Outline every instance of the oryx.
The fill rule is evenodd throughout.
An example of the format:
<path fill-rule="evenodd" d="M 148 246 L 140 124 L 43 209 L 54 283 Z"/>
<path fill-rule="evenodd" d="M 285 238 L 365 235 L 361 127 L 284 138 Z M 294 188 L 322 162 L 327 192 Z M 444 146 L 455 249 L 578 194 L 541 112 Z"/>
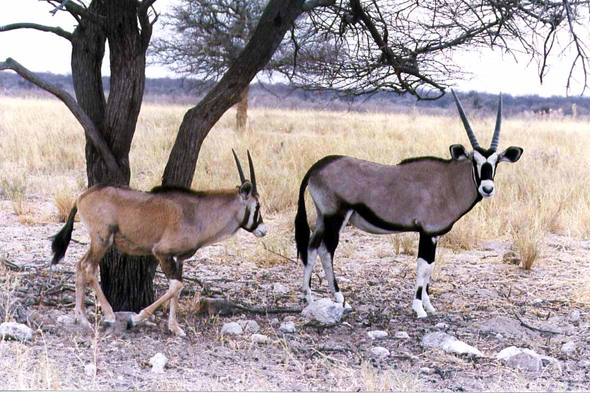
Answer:
<path fill-rule="evenodd" d="M 518 161 L 524 149 L 511 146 L 501 153 L 497 152 L 501 126 L 502 110 L 502 99 L 500 95 L 495 129 L 490 148 L 486 150 L 480 146 L 457 97 L 453 91 L 455 102 L 473 149 L 470 153 L 460 144 L 450 145 L 451 160 L 434 157 L 420 157 L 407 159 L 394 166 L 380 164 L 344 156 L 327 156 L 315 163 L 303 178 L 300 189 L 297 214 L 295 220 L 295 235 L 298 253 L 304 264 L 303 294 L 308 303 L 312 302 L 311 287 L 311 274 L 318 252 L 335 302 L 345 303 L 334 276 L 333 267 L 334 253 L 338 245 L 340 232 L 347 222 L 364 231 L 376 234 L 388 234 L 411 231 L 420 233 L 417 267 L 417 282 L 412 308 L 420 318 L 424 316 L 435 311 L 429 300 L 428 291 L 429 280 L 434 267 L 436 245 L 439 237 L 450 231 L 455 222 L 468 212 L 483 198 L 489 198 L 495 193 L 494 180 L 498 163 Z M 304 200 L 306 186 L 312 198 L 317 212 L 316 226 L 311 237 Z"/>
<path fill-rule="evenodd" d="M 175 334 L 181 336 L 186 335 L 176 322 L 176 313 L 180 291 L 183 287 L 182 278 L 183 261 L 191 257 L 199 249 L 229 237 L 242 228 L 258 237 L 266 236 L 266 229 L 260 210 L 260 205 L 252 159 L 248 151 L 251 181 L 246 180 L 237 155 L 233 152 L 242 185 L 234 189 L 210 191 L 194 191 L 187 188 L 159 186 L 146 193 L 119 186 L 94 186 L 80 195 L 70 213 L 66 224 L 54 238 L 52 245 L 54 264 L 63 258 L 69 244 L 77 211 L 90 236 L 90 249 L 77 265 L 75 317 L 83 326 L 89 326 L 84 307 L 85 288 L 88 281 L 96 294 L 104 312 L 106 326 L 115 322 L 115 315 L 98 282 L 97 270 L 100 260 L 113 244 L 122 252 L 135 255 L 154 255 L 158 260 L 163 272 L 169 281 L 169 289 L 164 295 L 130 319 L 129 324 L 133 326 L 149 317 L 163 303 L 170 300 L 169 329 Z"/>

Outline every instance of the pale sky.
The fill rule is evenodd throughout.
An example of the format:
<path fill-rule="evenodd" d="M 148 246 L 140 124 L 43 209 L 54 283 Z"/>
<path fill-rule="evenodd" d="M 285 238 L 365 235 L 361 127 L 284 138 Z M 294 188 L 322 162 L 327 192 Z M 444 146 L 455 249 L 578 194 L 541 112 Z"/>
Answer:
<path fill-rule="evenodd" d="M 497 94 L 501 92 L 513 95 L 535 94 L 541 96 L 566 95 L 566 80 L 569 70 L 569 62 L 554 58 L 550 64 L 550 71 L 541 86 L 537 73 L 537 63 L 528 64 L 529 59 L 523 56 L 517 64 L 512 57 L 496 52 L 487 51 L 483 53 L 462 53 L 456 57 L 462 69 L 474 74 L 471 80 L 458 82 L 456 89 L 463 91 L 475 90 Z M 10 56 L 34 72 L 52 72 L 58 74 L 67 74 L 71 72 L 70 63 L 71 47 L 68 41 L 54 34 L 27 29 L 0 33 L 0 62 Z M 73 31 L 76 23 L 66 12 L 58 12 L 54 17 L 49 13 L 51 7 L 36 0 L 2 0 L 3 6 L 0 15 L 0 26 L 18 22 L 31 22 L 44 25 L 59 26 L 68 31 Z M 147 77 L 175 77 L 173 73 L 160 66 L 148 66 L 146 73 Z M 158 0 L 155 4 L 159 13 L 165 12 L 174 0 Z M 570 90 L 571 95 L 580 94 L 581 86 Z M 102 73 L 108 76 L 108 64 L 104 64 Z M 154 34 L 158 35 L 158 24 L 155 25 Z M 585 95 L 590 95 L 589 91 Z"/>

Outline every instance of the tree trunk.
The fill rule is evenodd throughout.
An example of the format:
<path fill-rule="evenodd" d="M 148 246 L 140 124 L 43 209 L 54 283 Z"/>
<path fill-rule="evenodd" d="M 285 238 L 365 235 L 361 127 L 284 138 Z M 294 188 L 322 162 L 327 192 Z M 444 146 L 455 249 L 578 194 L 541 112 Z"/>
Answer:
<path fill-rule="evenodd" d="M 145 77 L 145 55 L 137 23 L 136 1 L 128 0 L 110 1 L 93 1 L 89 8 L 96 14 L 107 19 L 103 25 L 82 20 L 74 33 L 72 56 L 72 72 L 77 100 L 93 121 L 113 153 L 122 171 L 122 177 L 114 177 L 108 170 L 101 156 L 87 137 L 86 154 L 88 181 L 88 187 L 98 184 L 115 184 L 128 185 L 130 178 L 129 151 L 134 134 L 143 96 Z M 114 247 L 104 257 L 100 264 L 101 285 L 106 296 L 115 311 L 138 311 L 154 302 L 153 279 L 158 261 L 153 257 L 140 257 L 121 254 Z M 101 66 L 105 51 L 105 43 L 108 38 L 111 55 L 111 87 L 107 103 L 102 84 Z"/>
<path fill-rule="evenodd" d="M 192 108 L 185 114 L 168 162 L 164 172 L 162 184 L 169 185 L 190 186 L 193 178 L 200 149 L 204 140 L 213 126 L 229 108 L 238 102 L 242 93 L 250 83 L 255 76 L 268 62 L 280 44 L 285 34 L 302 11 L 303 0 L 271 0 L 266 7 L 254 32 L 251 39 L 233 64 L 221 79 L 196 107 Z"/>
<path fill-rule="evenodd" d="M 236 132 L 239 134 L 243 134 L 247 132 L 248 126 L 248 106 L 249 84 L 242 92 L 240 95 L 240 100 L 237 105 L 236 120 Z"/>

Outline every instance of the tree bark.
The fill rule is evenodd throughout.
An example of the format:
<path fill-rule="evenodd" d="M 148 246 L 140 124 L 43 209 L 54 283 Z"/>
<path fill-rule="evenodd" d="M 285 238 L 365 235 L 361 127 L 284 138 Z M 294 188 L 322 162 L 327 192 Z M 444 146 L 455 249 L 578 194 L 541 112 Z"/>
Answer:
<path fill-rule="evenodd" d="M 248 109 L 249 101 L 248 103 L 249 95 L 249 84 L 242 92 L 240 95 L 240 100 L 237 105 L 236 118 L 236 132 L 239 134 L 245 134 L 248 129 Z"/>
<path fill-rule="evenodd" d="M 184 116 L 181 126 L 164 172 L 162 185 L 175 185 L 189 187 L 194 176 L 198 156 L 203 142 L 214 125 L 228 109 L 239 101 L 241 94 L 255 76 L 268 62 L 280 44 L 284 36 L 296 19 L 302 12 L 303 0 L 271 0 L 266 7 L 254 32 L 251 39 L 233 64 L 221 79 L 196 107 L 191 108 Z"/>
<path fill-rule="evenodd" d="M 86 152 L 88 187 L 98 184 L 115 184 L 128 185 L 130 180 L 129 151 L 136 127 L 143 96 L 145 77 L 145 52 L 137 22 L 137 2 L 129 0 L 93 1 L 90 5 L 90 10 L 95 14 L 105 18 L 105 22 L 100 24 L 82 19 L 75 31 L 72 43 L 72 73 L 77 101 L 93 121 L 105 140 L 116 159 L 122 173 L 117 177 L 108 171 L 104 161 L 92 142 L 87 137 Z M 153 257 L 140 257 L 123 254 L 112 248 L 104 257 L 100 263 L 101 286 L 114 311 L 138 311 L 154 302 L 153 279 L 158 261 Z M 111 87 L 108 100 L 106 100 L 102 82 L 101 68 L 107 39 L 111 54 Z"/>

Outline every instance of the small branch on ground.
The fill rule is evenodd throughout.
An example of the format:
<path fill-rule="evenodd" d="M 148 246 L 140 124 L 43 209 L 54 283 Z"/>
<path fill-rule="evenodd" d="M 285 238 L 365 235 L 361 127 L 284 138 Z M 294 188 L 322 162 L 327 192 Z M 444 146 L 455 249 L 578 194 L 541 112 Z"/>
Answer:
<path fill-rule="evenodd" d="M 261 309 L 248 307 L 231 301 L 222 299 L 204 298 L 199 300 L 196 314 L 221 315 L 229 315 L 241 312 L 246 312 L 265 315 L 268 314 L 291 313 L 301 313 L 302 309 L 298 308 L 297 309 L 289 308 L 278 308 L 274 309 L 270 308 Z"/>
<path fill-rule="evenodd" d="M 293 263 L 297 264 L 297 261 L 290 258 L 274 251 L 274 250 L 268 248 L 264 242 L 262 242 L 263 246 L 264 249 L 269 252 L 273 254 L 283 258 Z"/>
<path fill-rule="evenodd" d="M 518 319 L 522 326 L 537 332 L 549 334 L 559 335 L 563 334 L 563 333 L 545 329 L 537 328 L 528 324 L 521 319 L 515 312 L 514 315 L 515 316 L 517 320 Z"/>

